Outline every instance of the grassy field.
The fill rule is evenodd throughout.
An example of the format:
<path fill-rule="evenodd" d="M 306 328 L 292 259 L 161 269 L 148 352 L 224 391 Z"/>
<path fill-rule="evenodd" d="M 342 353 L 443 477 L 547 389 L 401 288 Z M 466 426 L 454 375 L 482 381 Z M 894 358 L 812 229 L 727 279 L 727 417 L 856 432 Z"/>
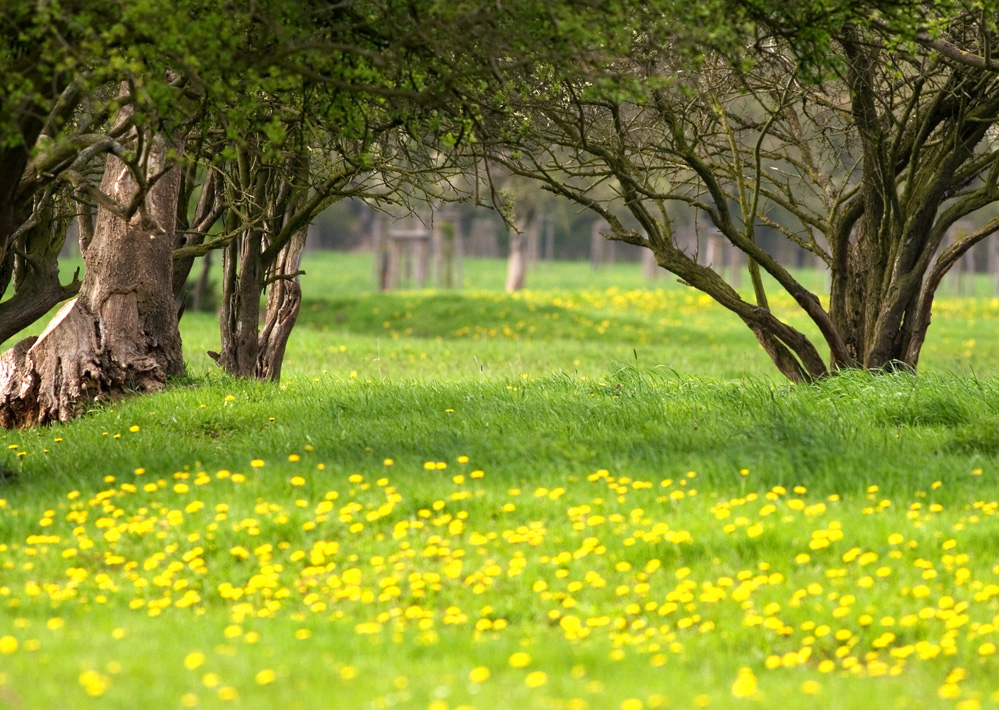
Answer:
<path fill-rule="evenodd" d="M 636 266 L 621 265 L 592 274 L 584 265 L 559 265 L 531 274 L 531 292 L 501 294 L 502 265 L 470 262 L 468 292 L 374 294 L 364 257 L 328 254 L 306 263 L 306 301 L 280 387 L 228 380 L 202 354 L 218 342 L 212 317 L 188 313 L 182 324 L 191 377 L 158 395 L 101 406 L 71 425 L 3 434 L 0 492 L 0 708 L 235 708 L 604 709 L 798 707 L 978 708 L 999 705 L 999 566 L 995 546 L 999 493 L 999 302 L 988 297 L 940 302 L 920 376 L 849 373 L 814 386 L 793 387 L 778 379 L 744 327 L 679 283 L 642 284 Z"/>

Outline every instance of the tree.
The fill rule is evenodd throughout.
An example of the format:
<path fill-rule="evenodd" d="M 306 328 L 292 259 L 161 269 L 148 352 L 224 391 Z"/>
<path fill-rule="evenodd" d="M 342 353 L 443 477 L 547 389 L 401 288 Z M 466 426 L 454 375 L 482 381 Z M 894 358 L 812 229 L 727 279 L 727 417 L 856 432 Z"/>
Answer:
<path fill-rule="evenodd" d="M 0 425 L 27 426 L 75 417 L 86 401 L 134 390 L 157 389 L 184 370 L 171 285 L 171 266 L 185 138 L 213 103 L 211 97 L 191 84 L 196 75 L 184 65 L 206 65 L 210 71 L 225 71 L 219 60 L 232 36 L 209 27 L 220 18 L 221 8 L 194 0 L 172 5 L 71 0 L 61 3 L 13 2 L 0 23 L 0 57 L 5 79 L 0 100 L 0 149 L 3 192 L 0 238 L 1 287 L 12 283 L 16 293 L 0 307 L 0 328 L 6 337 L 79 288 L 80 296 L 64 306 L 39 338 L 26 339 L 0 357 Z M 82 280 L 60 287 L 56 260 L 72 213 L 79 219 L 81 250 L 88 268 Z M 184 22 L 198 15 L 201 24 Z"/>
<path fill-rule="evenodd" d="M 916 367 L 931 318 L 933 297 L 944 273 L 973 245 L 999 231 L 999 219 L 984 218 L 979 228 L 942 249 L 943 239 L 955 222 L 999 202 L 999 62 L 991 57 L 997 42 L 996 14 L 962 6 L 943 9 L 885 3 L 878 14 L 866 6 L 816 19 L 805 42 L 788 30 L 803 17 L 784 14 L 783 4 L 762 3 L 749 9 L 754 24 L 734 50 L 706 47 L 699 57 L 676 51 L 677 41 L 660 23 L 639 18 L 622 52 L 591 53 L 587 66 L 543 83 L 513 80 L 506 84 L 511 110 L 484 117 L 479 136 L 492 160 L 601 215 L 611 226 L 606 237 L 650 248 L 660 266 L 713 298 L 746 322 L 779 370 L 792 381 L 816 379 L 844 367 Z M 748 256 L 754 295 L 747 300 L 695 252 L 684 248 L 671 227 L 680 206 L 692 206 L 706 216 L 724 238 Z M 832 291 L 827 304 L 758 243 L 757 234 L 766 227 L 821 258 L 831 271 Z M 777 282 L 818 329 L 819 342 L 780 319 L 771 307 L 764 272 Z M 615 200 L 603 199 L 595 190 L 604 183 L 615 186 Z M 640 230 L 626 227 L 624 213 L 637 220 Z"/>
<path fill-rule="evenodd" d="M 297 309 L 298 263 L 306 225 L 323 205 L 348 193 L 353 176 L 382 169 L 401 151 L 409 160 L 392 166 L 393 182 L 421 183 L 421 174 L 438 172 L 440 153 L 460 143 L 477 108 L 472 97 L 495 71 L 491 59 L 527 67 L 529 56 L 496 37 L 496 28 L 517 29 L 525 18 L 544 22 L 543 6 L 532 3 L 494 11 L 479 4 L 362 0 L 333 4 L 323 1 L 260 0 L 249 4 L 188 0 L 167 4 L 146 0 L 66 0 L 58 4 L 15 0 L 0 19 L 0 210 L 0 289 L 13 282 L 15 296 L 0 306 L 0 335 L 8 336 L 66 294 L 81 289 L 77 300 L 63 309 L 38 340 L 21 342 L 0 359 L 0 424 L 20 427 L 73 417 L 87 399 L 161 387 L 166 378 L 183 372 L 173 303 L 194 257 L 219 247 L 225 250 L 225 300 L 220 363 L 234 374 L 275 378 Z M 77 213 L 87 270 L 83 282 L 59 285 L 55 257 L 65 235 L 66 203 Z M 259 294 L 268 290 L 267 323 L 258 332 Z M 406 128 L 403 141 L 378 141 Z M 188 220 L 188 204 L 197 196 L 198 209 Z M 223 234 L 208 237 L 221 221 Z"/>

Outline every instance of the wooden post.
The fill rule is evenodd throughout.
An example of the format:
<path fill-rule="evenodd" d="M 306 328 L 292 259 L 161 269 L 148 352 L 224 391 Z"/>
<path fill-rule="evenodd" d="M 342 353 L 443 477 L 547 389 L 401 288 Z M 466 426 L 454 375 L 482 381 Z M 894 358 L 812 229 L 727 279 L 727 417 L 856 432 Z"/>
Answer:
<path fill-rule="evenodd" d="M 430 249 L 433 266 L 433 281 L 437 288 L 445 287 L 445 260 L 444 245 L 442 229 L 439 219 L 434 219 L 430 239 Z M 449 274 L 446 280 L 450 281 Z"/>
<path fill-rule="evenodd" d="M 544 218 L 543 235 L 543 256 L 545 261 L 550 262 L 554 261 L 554 221 L 549 217 Z"/>
<path fill-rule="evenodd" d="M 742 250 L 728 242 L 726 243 L 728 254 L 728 262 L 730 271 L 729 278 L 730 285 L 737 290 L 741 288 L 742 284 L 743 269 L 745 264 L 745 255 Z"/>
<path fill-rule="evenodd" d="M 988 252 L 987 253 L 987 272 L 992 276 L 993 292 L 993 296 L 999 296 L 999 240 L 994 235 L 986 240 Z"/>
<path fill-rule="evenodd" d="M 660 268 L 656 260 L 654 252 L 650 249 L 644 249 L 642 255 L 642 273 L 646 281 L 654 281 L 660 276 Z"/>
<path fill-rule="evenodd" d="M 453 245 L 455 265 L 454 270 L 455 276 L 454 287 L 458 289 L 463 289 L 463 265 L 465 237 L 463 220 L 456 214 L 453 221 Z"/>
<path fill-rule="evenodd" d="M 605 240 L 601 233 L 603 226 L 603 220 L 596 220 L 592 223 L 591 230 L 591 268 L 595 270 L 599 269 L 603 262 Z"/>

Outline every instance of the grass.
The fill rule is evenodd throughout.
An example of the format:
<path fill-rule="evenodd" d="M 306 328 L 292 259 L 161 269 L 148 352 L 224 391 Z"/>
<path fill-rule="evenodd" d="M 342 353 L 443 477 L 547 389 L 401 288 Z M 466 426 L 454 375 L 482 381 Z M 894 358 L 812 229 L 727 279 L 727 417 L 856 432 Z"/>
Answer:
<path fill-rule="evenodd" d="M 999 500 L 999 382 L 991 340 L 999 310 L 990 299 L 941 302 L 921 376 L 848 373 L 814 386 L 793 387 L 773 377 L 757 346 L 728 317 L 677 284 L 648 292 L 620 265 L 618 283 L 585 283 L 586 267 L 565 266 L 568 289 L 545 288 L 511 297 L 491 291 L 377 294 L 365 288 L 366 263 L 349 258 L 306 265 L 313 278 L 280 387 L 224 379 L 199 354 L 214 345 L 211 318 L 189 313 L 183 321 L 191 378 L 159 394 L 101 406 L 71 425 L 4 434 L 0 497 L 0 707 L 309 707 L 376 708 L 580 708 L 903 707 L 974 708 L 998 703 L 999 573 L 993 543 Z"/>

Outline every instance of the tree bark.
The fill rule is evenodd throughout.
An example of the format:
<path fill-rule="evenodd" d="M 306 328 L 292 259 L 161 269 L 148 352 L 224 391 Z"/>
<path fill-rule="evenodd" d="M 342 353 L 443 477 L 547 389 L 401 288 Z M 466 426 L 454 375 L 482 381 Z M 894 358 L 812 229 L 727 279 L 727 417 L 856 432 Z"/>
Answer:
<path fill-rule="evenodd" d="M 126 222 L 102 206 L 98 211 L 94 237 L 84 253 L 86 271 L 78 298 L 66 304 L 41 335 L 21 342 L 0 357 L 0 425 L 11 429 L 68 420 L 80 414 L 87 401 L 123 395 L 128 392 L 161 389 L 169 376 L 183 375 L 184 366 L 171 285 L 172 255 L 180 175 L 176 167 L 161 177 L 148 193 L 136 214 Z M 116 157 L 108 157 L 100 190 L 119 203 L 129 204 L 139 188 L 128 168 Z M 155 174 L 165 168 L 165 144 L 157 139 L 149 157 L 148 174 Z"/>
<path fill-rule="evenodd" d="M 260 259 L 263 244 L 261 232 L 251 228 L 240 238 L 226 247 L 223 252 L 223 288 L 220 318 L 221 349 L 219 354 L 211 354 L 224 370 L 238 377 L 254 377 L 256 373 L 258 353 L 258 335 L 262 279 Z"/>
<path fill-rule="evenodd" d="M 280 253 L 269 279 L 264 326 L 259 337 L 256 379 L 276 381 L 280 379 L 282 365 L 289 337 L 299 314 L 302 295 L 300 284 L 300 268 L 308 230 L 303 229 L 296 232 Z"/>
<path fill-rule="evenodd" d="M 68 285 L 60 283 L 58 257 L 64 242 L 70 216 L 66 210 L 60 211 L 53 205 L 36 216 L 37 223 L 18 239 L 15 252 L 8 253 L 14 290 L 13 296 L 0 304 L 0 342 L 5 341 L 44 316 L 59 303 L 75 296 L 81 285 L 76 274 Z"/>

